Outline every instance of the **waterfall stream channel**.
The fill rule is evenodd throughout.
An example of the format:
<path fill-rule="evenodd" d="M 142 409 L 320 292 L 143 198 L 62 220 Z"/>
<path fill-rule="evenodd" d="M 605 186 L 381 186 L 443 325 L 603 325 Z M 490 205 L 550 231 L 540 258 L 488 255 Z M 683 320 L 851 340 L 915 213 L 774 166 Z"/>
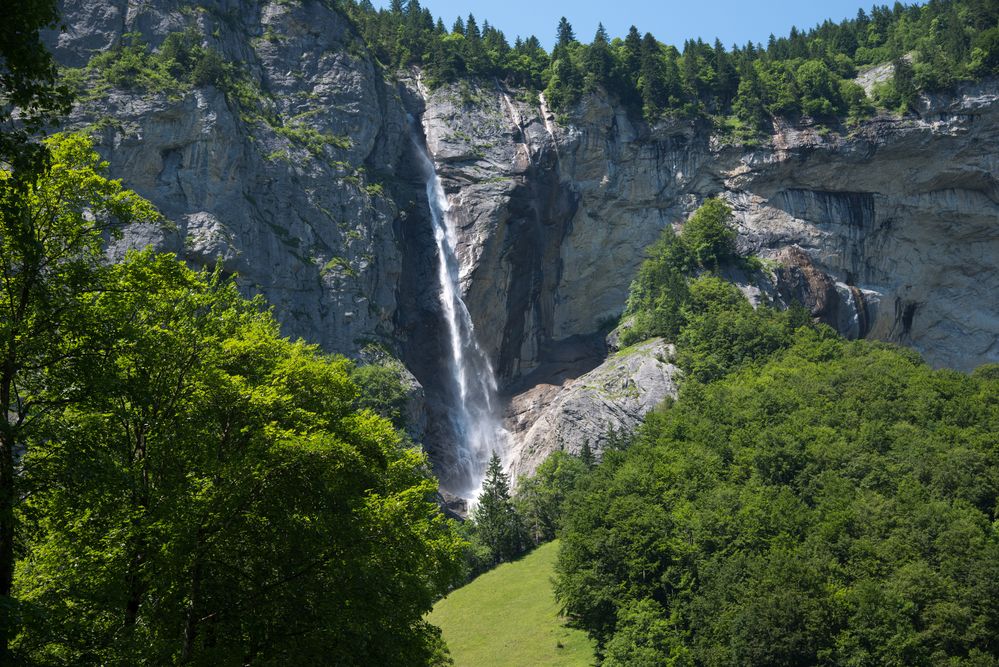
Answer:
<path fill-rule="evenodd" d="M 437 471 L 445 490 L 474 502 L 480 491 L 488 460 L 495 451 L 502 456 L 505 451 L 508 437 L 500 419 L 496 377 L 488 356 L 477 341 L 472 320 L 462 296 L 459 260 L 457 254 L 457 233 L 449 213 L 449 202 L 418 121 L 410 116 L 410 131 L 420 175 L 424 179 L 438 258 L 439 298 L 448 338 L 450 353 L 445 376 L 452 384 L 450 395 L 454 404 L 449 406 L 449 416 L 455 439 L 456 455 L 450 469 Z"/>

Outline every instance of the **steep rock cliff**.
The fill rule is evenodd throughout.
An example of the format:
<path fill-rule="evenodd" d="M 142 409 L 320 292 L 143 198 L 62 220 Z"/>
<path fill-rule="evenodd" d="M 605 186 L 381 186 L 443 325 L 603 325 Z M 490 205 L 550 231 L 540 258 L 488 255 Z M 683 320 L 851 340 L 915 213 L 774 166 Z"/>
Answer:
<path fill-rule="evenodd" d="M 995 180 L 999 126 L 999 85 L 991 81 L 948 96 L 922 98 L 919 113 L 905 118 L 880 116 L 852 131 L 831 131 L 807 124 L 775 126 L 771 143 L 752 150 L 720 143 L 707 128 L 686 122 L 648 127 L 599 94 L 588 95 L 568 117 L 557 119 L 540 104 L 519 99 L 498 85 L 458 85 L 434 91 L 427 101 L 427 138 L 450 190 L 467 251 L 462 256 L 468 306 L 513 393 L 507 419 L 514 437 L 512 469 L 529 470 L 556 444 L 576 443 L 594 430 L 590 421 L 620 426 L 616 408 L 591 406 L 570 435 L 566 423 L 579 413 L 551 395 L 553 385 L 538 372 L 567 343 L 592 334 L 621 313 L 630 282 L 647 247 L 667 224 L 680 224 L 705 197 L 720 195 L 734 208 L 741 250 L 774 261 L 774 268 L 759 287 L 746 285 L 748 295 L 786 304 L 798 299 L 818 318 L 850 337 L 871 337 L 913 346 L 935 365 L 967 369 L 999 359 L 999 270 L 999 191 Z M 675 388 L 662 383 L 648 390 L 654 395 L 668 394 Z M 517 376 L 528 373 L 536 384 L 524 390 Z M 538 426 L 524 428 L 525 414 Z"/>
<path fill-rule="evenodd" d="M 503 369 L 529 369 L 544 359 L 543 350 L 561 340 L 593 332 L 621 312 L 629 284 L 646 248 L 666 224 L 679 224 L 707 196 L 721 195 L 735 208 L 740 250 L 778 261 L 777 294 L 811 303 L 814 313 L 849 336 L 871 336 L 913 346 L 935 364 L 967 369 L 999 358 L 999 305 L 989 296 L 999 285 L 995 262 L 999 248 L 995 145 L 999 139 L 999 87 L 992 81 L 947 98 L 924 98 L 919 116 L 875 118 L 848 135 L 808 126 L 776 127 L 771 145 L 751 150 L 718 143 L 707 129 L 686 123 L 648 128 L 599 95 L 591 95 L 561 124 L 542 108 L 514 100 L 499 88 L 477 87 L 473 100 L 459 103 L 455 87 L 435 91 L 428 102 L 430 144 L 453 191 L 469 250 L 464 257 L 469 303 L 477 322 L 512 321 L 523 314 L 496 311 L 522 305 L 499 297 L 523 288 L 511 257 L 517 229 L 534 227 L 532 214 L 555 228 L 557 252 L 546 252 L 542 271 L 554 289 L 538 289 L 539 300 L 528 303 L 528 314 L 543 313 L 533 341 L 522 341 L 519 349 L 493 341 Z M 557 220 L 537 213 L 550 200 L 570 202 Z M 490 275 L 488 288 L 479 287 L 474 277 Z M 539 189 L 539 171 L 555 172 Z M 512 180 L 501 189 L 491 183 L 501 176 Z M 536 199 L 517 199 L 527 188 Z"/>
<path fill-rule="evenodd" d="M 238 72 L 243 95 L 211 85 L 187 86 L 171 93 L 105 85 L 91 71 L 90 90 L 68 123 L 94 132 L 114 174 L 158 205 L 175 226 L 132 230 L 116 251 L 152 243 L 201 266 L 221 260 L 248 293 L 264 293 L 287 332 L 356 357 L 370 340 L 383 343 L 402 359 L 427 391 L 429 417 L 425 440 L 437 464 L 445 466 L 450 452 L 447 408 L 454 399 L 441 378 L 445 344 L 434 277 L 437 265 L 425 194 L 414 165 L 411 127 L 418 127 L 443 179 L 457 231 L 462 290 L 477 332 L 508 394 L 514 471 L 531 470 L 552 447 L 575 448 L 607 427 L 633 425 L 650 405 L 675 391 L 674 371 L 653 353 L 634 369 L 608 354 L 600 332 L 619 315 L 644 250 L 667 224 L 680 224 L 707 196 L 722 195 L 735 209 L 741 250 L 775 261 L 766 284 L 743 285 L 750 297 L 806 303 L 814 315 L 851 337 L 868 336 L 912 345 L 935 364 L 965 369 L 999 358 L 999 270 L 999 194 L 995 178 L 999 140 L 999 86 L 993 81 L 921 102 L 919 113 L 905 118 L 879 117 L 852 131 L 828 131 L 806 124 L 775 126 L 772 141 L 752 150 L 720 142 L 704 124 L 677 122 L 648 127 L 600 93 L 589 94 L 566 118 L 552 116 L 541 99 L 491 81 L 463 81 L 427 92 L 416 73 L 395 80 L 380 70 L 347 20 L 323 2 L 207 0 L 195 7 L 179 0 L 65 0 L 63 11 L 69 30 L 49 37 L 57 57 L 68 67 L 83 67 L 95 53 L 120 46 L 132 32 L 153 49 L 173 32 L 192 30 Z M 627 381 L 629 372 L 643 376 L 623 401 L 589 388 Z"/>
<path fill-rule="evenodd" d="M 353 353 L 369 340 L 391 341 L 402 255 L 393 226 L 403 224 L 388 183 L 406 149 L 405 114 L 393 85 L 386 83 L 346 19 L 319 3 L 206 1 L 195 7 L 179 0 L 150 2 L 66 0 L 62 9 L 69 30 L 49 37 L 56 56 L 65 66 L 84 67 L 93 55 L 133 39 L 157 48 L 169 34 L 193 29 L 201 43 L 231 65 L 253 104 L 215 86 L 183 86 L 169 93 L 103 84 L 100 73 L 91 72 L 87 86 L 107 91 L 84 96 L 67 125 L 93 130 L 114 175 L 125 178 L 129 186 L 154 202 L 175 227 L 130 229 L 119 249 L 150 244 L 175 252 L 193 264 L 211 265 L 220 257 L 226 271 L 236 273 L 247 292 L 264 293 L 288 335 L 305 337 L 331 350 Z"/>

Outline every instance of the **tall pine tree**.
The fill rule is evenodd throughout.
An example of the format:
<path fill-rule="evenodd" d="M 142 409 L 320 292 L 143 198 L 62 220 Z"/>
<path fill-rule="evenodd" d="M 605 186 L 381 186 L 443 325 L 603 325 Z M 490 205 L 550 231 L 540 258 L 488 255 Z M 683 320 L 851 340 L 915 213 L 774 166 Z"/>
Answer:
<path fill-rule="evenodd" d="M 477 537 L 489 551 L 493 564 L 512 560 L 526 551 L 528 542 L 525 526 L 510 497 L 509 476 L 503 471 L 500 457 L 494 453 L 489 463 L 481 494 L 471 517 L 475 525 Z"/>

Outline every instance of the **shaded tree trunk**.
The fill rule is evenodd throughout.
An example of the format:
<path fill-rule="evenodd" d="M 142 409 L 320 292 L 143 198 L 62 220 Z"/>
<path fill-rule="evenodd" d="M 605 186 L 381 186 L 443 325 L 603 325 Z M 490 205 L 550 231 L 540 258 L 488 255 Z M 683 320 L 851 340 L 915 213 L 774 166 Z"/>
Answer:
<path fill-rule="evenodd" d="M 5 664 L 9 654 L 9 645 L 15 629 L 12 594 L 15 560 L 14 548 L 15 522 L 14 508 L 15 500 L 14 469 L 14 453 L 16 445 L 16 425 L 11 423 L 12 409 L 12 397 L 14 360 L 9 357 L 5 360 L 0 381 L 0 662 Z"/>

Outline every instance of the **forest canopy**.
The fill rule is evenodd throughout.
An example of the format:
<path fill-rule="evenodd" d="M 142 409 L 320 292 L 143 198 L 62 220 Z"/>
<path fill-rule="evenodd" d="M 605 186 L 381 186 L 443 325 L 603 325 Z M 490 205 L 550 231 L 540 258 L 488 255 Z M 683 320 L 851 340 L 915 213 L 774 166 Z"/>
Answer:
<path fill-rule="evenodd" d="M 19 190 L 0 177 L 6 211 L 0 220 L 5 288 L 0 293 L 3 311 L 26 313 L 22 320 L 5 318 L 2 330 L 18 343 L 6 349 L 20 360 L 12 377 L 16 397 L 4 428 L 19 452 L 14 481 L 17 548 L 13 589 L 2 605 L 14 655 L 30 664 L 415 664 L 428 663 L 443 651 L 438 631 L 423 620 L 434 600 L 460 577 L 463 544 L 434 502 L 436 486 L 424 453 L 411 447 L 390 421 L 365 406 L 391 411 L 398 402 L 362 395 L 353 377 L 384 394 L 385 377 L 375 383 L 345 358 L 323 354 L 314 346 L 280 337 L 277 322 L 260 299 L 246 300 L 220 266 L 195 272 L 172 255 L 133 251 L 115 265 L 102 262 L 102 239 L 132 220 L 159 221 L 151 205 L 103 174 L 106 167 L 84 136 L 59 134 L 44 143 L 51 156 L 49 167 Z"/>
<path fill-rule="evenodd" d="M 611 451 L 568 500 L 555 589 L 568 614 L 599 641 L 605 665 L 666 664 L 758 665 L 824 664 L 879 665 L 999 664 L 999 535 L 996 511 L 999 497 L 999 369 L 988 365 L 971 375 L 929 368 L 912 352 L 866 341 L 846 342 L 827 329 L 799 329 L 792 346 L 763 365 L 741 370 L 708 385 L 687 381 L 676 403 L 648 416 L 628 451 Z"/>
<path fill-rule="evenodd" d="M 766 44 L 723 45 L 720 41 L 687 40 L 683 45 L 668 45 L 633 26 L 626 36 L 612 38 L 601 25 L 589 41 L 577 34 L 564 16 L 554 28 L 557 42 L 549 54 L 536 36 L 518 37 L 511 43 L 503 32 L 470 14 L 447 25 L 416 0 L 395 0 L 388 9 L 376 10 L 369 0 L 340 0 L 340 6 L 351 17 L 372 53 L 387 69 L 419 65 L 432 85 L 469 77 L 496 78 L 512 85 L 544 92 L 554 110 L 567 112 L 584 93 L 599 88 L 612 93 L 623 103 L 652 122 L 668 117 L 693 118 L 710 116 L 724 118 L 746 139 L 765 129 L 771 116 L 808 116 L 856 121 L 871 113 L 873 104 L 903 112 L 914 102 L 917 92 L 944 90 L 960 82 L 988 76 L 999 72 L 999 6 L 989 0 L 935 0 L 919 5 L 877 5 L 839 23 L 829 20 L 808 30 L 793 28 L 787 36 L 770 36 Z M 860 69 L 877 64 L 894 64 L 895 77 L 874 90 L 872 100 L 853 79 Z"/>

